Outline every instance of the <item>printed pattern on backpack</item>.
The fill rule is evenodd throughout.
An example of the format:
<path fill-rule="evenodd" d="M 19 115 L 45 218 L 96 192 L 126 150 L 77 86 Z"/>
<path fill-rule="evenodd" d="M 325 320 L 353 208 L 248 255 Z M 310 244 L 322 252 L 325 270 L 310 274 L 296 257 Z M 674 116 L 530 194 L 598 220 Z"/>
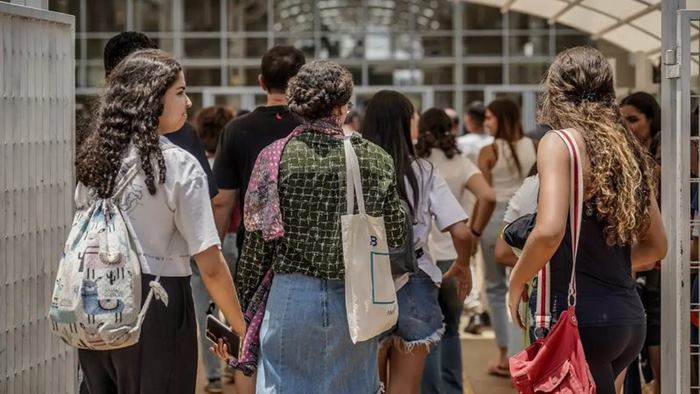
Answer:
<path fill-rule="evenodd" d="M 96 350 L 111 350 L 129 346 L 138 343 L 141 323 L 152 297 L 159 299 L 167 305 L 167 295 L 157 279 L 149 284 L 151 288 L 142 309 L 141 266 L 142 251 L 125 215 L 116 202 L 124 189 L 133 178 L 139 168 L 131 168 L 122 180 L 114 196 L 108 199 L 92 198 L 88 206 L 76 212 L 58 270 L 50 306 L 49 316 L 52 323 L 52 331 L 70 345 L 77 348 Z"/>

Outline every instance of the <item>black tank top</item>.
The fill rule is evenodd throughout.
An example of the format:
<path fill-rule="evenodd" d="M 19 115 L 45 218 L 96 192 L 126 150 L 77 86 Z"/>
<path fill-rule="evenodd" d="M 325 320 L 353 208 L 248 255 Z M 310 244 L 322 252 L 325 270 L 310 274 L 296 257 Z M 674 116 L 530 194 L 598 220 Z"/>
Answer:
<path fill-rule="evenodd" d="M 645 324 L 645 312 L 631 273 L 631 249 L 629 245 L 621 246 L 608 246 L 603 232 L 604 224 L 593 215 L 584 214 L 581 226 L 576 272 L 577 288 L 577 299 L 576 312 L 580 327 L 593 326 L 611 326 Z M 566 235 L 550 261 L 552 308 L 552 314 L 556 317 L 567 308 L 567 296 L 572 266 L 571 247 L 571 231 L 567 222 Z"/>

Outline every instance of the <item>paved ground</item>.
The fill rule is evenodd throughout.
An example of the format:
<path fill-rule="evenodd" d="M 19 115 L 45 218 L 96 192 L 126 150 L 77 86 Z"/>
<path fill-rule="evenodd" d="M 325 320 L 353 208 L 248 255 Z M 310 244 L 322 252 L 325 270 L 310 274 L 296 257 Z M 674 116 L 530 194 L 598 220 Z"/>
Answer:
<path fill-rule="evenodd" d="M 492 377 L 487 374 L 487 368 L 495 353 L 496 349 L 492 331 L 487 331 L 479 336 L 474 336 L 466 334 L 462 334 L 462 348 L 464 376 L 465 385 L 464 390 L 464 394 L 508 394 L 516 392 L 511 387 L 509 380 L 504 378 Z M 203 389 L 205 379 L 200 367 L 198 387 L 197 394 L 206 394 Z M 235 394 L 236 392 L 233 385 L 224 385 L 224 394 Z"/>

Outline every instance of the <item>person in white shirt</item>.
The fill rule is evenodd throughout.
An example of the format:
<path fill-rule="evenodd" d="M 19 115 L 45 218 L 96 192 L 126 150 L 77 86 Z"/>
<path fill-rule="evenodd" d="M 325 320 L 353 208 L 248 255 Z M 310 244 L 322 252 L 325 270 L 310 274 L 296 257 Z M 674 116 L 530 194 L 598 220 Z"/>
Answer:
<path fill-rule="evenodd" d="M 384 342 L 379 355 L 380 376 L 386 384 L 388 394 L 410 394 L 419 392 L 425 360 L 431 347 L 439 341 L 444 331 L 441 311 L 438 301 L 439 287 L 443 280 L 455 278 L 457 287 L 457 293 L 461 302 L 470 291 L 471 285 L 470 259 L 475 241 L 466 223 L 468 217 L 443 178 L 429 161 L 417 158 L 411 141 L 418 138 L 418 116 L 410 100 L 398 92 L 385 90 L 379 92 L 368 102 L 362 131 L 365 138 L 379 145 L 393 157 L 399 194 L 408 204 L 413 222 L 413 238 L 419 270 L 414 273 L 404 275 L 396 279 L 399 312 L 398 323 L 390 338 Z M 451 234 L 457 255 L 448 271 L 444 275 L 426 248 L 434 217 L 437 228 Z M 387 374 L 387 357 L 390 370 Z"/>
<path fill-rule="evenodd" d="M 493 143 L 494 138 L 484 126 L 485 112 L 484 105 L 480 102 L 473 102 L 467 110 L 465 116 L 465 126 L 467 133 L 457 138 L 457 144 L 460 152 L 475 163 L 478 162 L 479 153 L 482 148 Z"/>
<path fill-rule="evenodd" d="M 445 180 L 452 194 L 459 200 L 465 193 L 470 192 L 476 196 L 477 203 L 468 224 L 473 237 L 478 238 L 488 222 L 496 202 L 495 194 L 475 164 L 467 158 L 461 155 L 457 147 L 455 137 L 450 131 L 450 119 L 443 109 L 431 108 L 422 114 L 419 125 L 419 135 L 416 151 L 418 156 L 429 161 Z M 463 304 L 459 300 L 453 278 L 442 281 L 439 294 L 439 303 L 444 316 L 445 330 L 442 340 L 431 352 L 426 361 L 423 377 L 421 394 L 435 393 L 456 394 L 463 392 L 462 375 L 461 348 L 459 334 L 459 325 Z M 439 231 L 437 223 L 431 230 L 428 242 L 428 250 L 443 273 L 447 272 L 457 256 L 450 234 Z"/>
<path fill-rule="evenodd" d="M 483 234 L 482 241 L 484 260 L 484 278 L 492 325 L 494 329 L 499 353 L 498 360 L 489 366 L 489 374 L 506 377 L 510 374 L 508 364 L 508 331 L 509 323 L 506 306 L 507 280 L 505 268 L 494 260 L 495 246 L 501 227 L 501 219 L 505 212 L 508 202 L 520 186 L 535 164 L 536 160 L 535 143 L 523 133 L 520 110 L 516 103 L 508 99 L 497 99 L 489 104 L 485 112 L 485 127 L 494 135 L 494 143 L 483 147 L 479 154 L 479 168 L 496 192 L 497 204 L 493 217 Z"/>
<path fill-rule="evenodd" d="M 120 63 L 110 74 L 101 98 L 94 127 L 81 146 L 76 156 L 76 169 L 78 184 L 75 195 L 76 205 L 83 208 L 93 197 L 108 198 L 113 196 L 115 183 L 130 169 L 138 165 L 139 171 L 116 202 L 125 214 L 142 249 L 142 282 L 144 294 L 148 291 L 149 282 L 158 276 L 168 295 L 167 307 L 162 303 L 152 303 L 145 316 L 139 342 L 131 347 L 108 351 L 79 350 L 79 361 L 84 374 L 87 391 L 92 393 L 115 392 L 148 392 L 191 393 L 195 391 L 197 364 L 196 322 L 189 280 L 191 273 L 189 258 L 194 256 L 207 289 L 236 333 L 243 334 L 246 326 L 229 270 L 219 249 L 220 243 L 216 229 L 207 186 L 207 178 L 200 164 L 191 154 L 169 142 L 163 135 L 183 127 L 191 103 L 185 92 L 185 80 L 181 65 L 164 52 L 157 50 L 143 50 L 134 53 Z"/>

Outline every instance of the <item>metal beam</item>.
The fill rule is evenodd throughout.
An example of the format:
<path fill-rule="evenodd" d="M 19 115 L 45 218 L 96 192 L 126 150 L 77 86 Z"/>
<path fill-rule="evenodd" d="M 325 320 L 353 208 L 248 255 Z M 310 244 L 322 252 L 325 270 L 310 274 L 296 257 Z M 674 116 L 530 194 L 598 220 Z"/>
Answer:
<path fill-rule="evenodd" d="M 502 5 L 500 9 L 501 13 L 505 13 L 509 12 L 512 7 L 512 5 L 518 0 L 509 0 L 503 5 Z"/>
<path fill-rule="evenodd" d="M 609 26 L 598 32 L 592 35 L 592 39 L 595 40 L 602 38 L 603 35 L 620 27 L 627 24 L 636 19 L 645 15 L 646 15 L 655 10 L 660 9 L 662 3 L 658 3 L 660 4 L 651 5 L 646 8 L 623 19 L 621 19 L 613 25 Z"/>
<path fill-rule="evenodd" d="M 560 17 L 573 8 L 583 2 L 583 0 L 574 0 L 567 5 L 561 10 L 559 11 L 553 16 L 548 19 L 548 24 L 552 25 L 556 23 Z"/>

